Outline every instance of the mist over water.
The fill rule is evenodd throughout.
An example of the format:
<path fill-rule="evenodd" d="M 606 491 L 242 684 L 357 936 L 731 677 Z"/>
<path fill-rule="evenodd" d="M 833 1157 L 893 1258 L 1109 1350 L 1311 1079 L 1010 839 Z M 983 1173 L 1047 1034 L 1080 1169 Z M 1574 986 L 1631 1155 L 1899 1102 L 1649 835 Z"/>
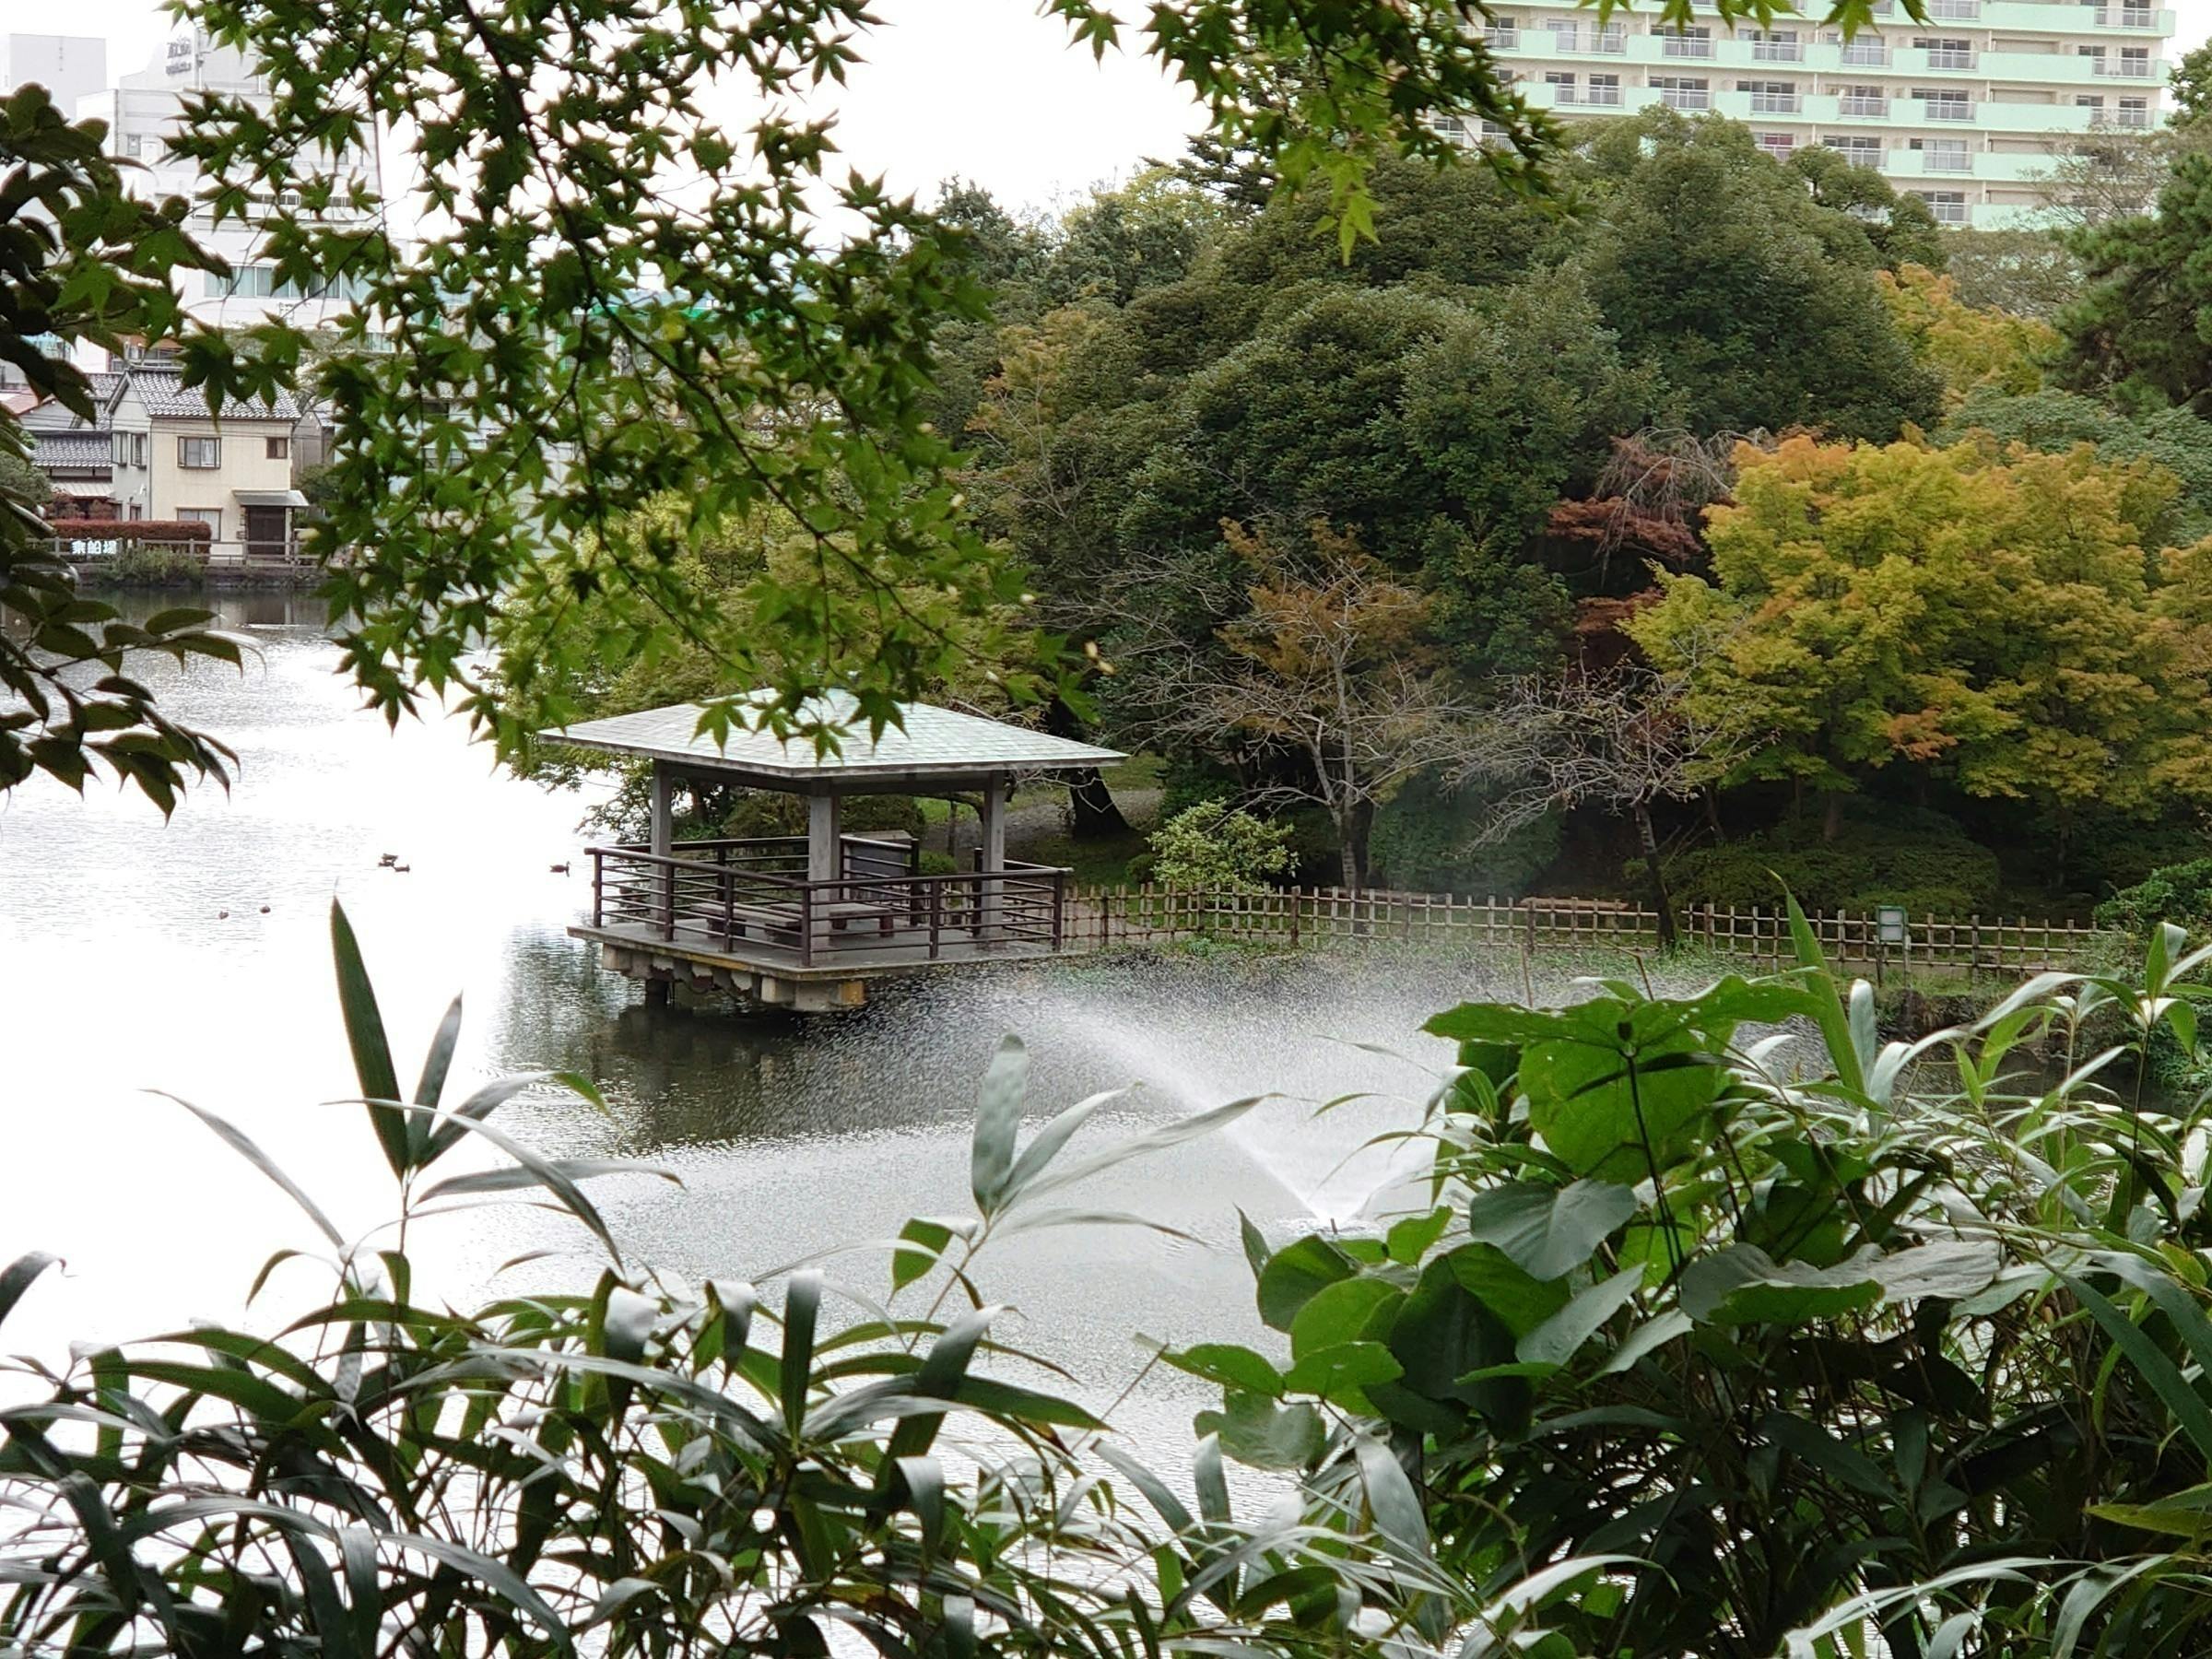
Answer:
<path fill-rule="evenodd" d="M 360 934 L 405 1079 L 453 994 L 465 993 L 468 1016 L 453 1088 L 519 1068 L 576 1069 L 596 1080 L 609 1107 L 525 1098 L 501 1113 L 507 1128 L 544 1153 L 638 1157 L 675 1171 L 682 1185 L 629 1177 L 594 1188 L 628 1255 L 682 1277 L 750 1277 L 843 1243 L 888 1240 L 909 1216 L 968 1214 L 968 1135 L 977 1077 L 1006 1031 L 1029 1044 L 1039 1117 L 1100 1090 L 1130 1087 L 1075 1143 L 1087 1149 L 1237 1097 L 1276 1094 L 1229 1131 L 1114 1170 L 1065 1198 L 1087 1209 L 1133 1212 L 1191 1236 L 1099 1225 L 1026 1234 L 985 1253 L 980 1281 L 1021 1312 L 1003 1335 L 1074 1371 L 1086 1397 L 1111 1400 L 1144 1364 L 1133 1337 L 1263 1341 L 1236 1233 L 1240 1209 L 1269 1231 L 1386 1220 L 1418 1147 L 1364 1145 L 1413 1125 L 1451 1051 L 1418 1030 L 1427 1015 L 1469 996 L 1518 996 L 1520 966 L 1230 958 L 1112 959 L 945 975 L 896 987 L 859 1014 L 804 1021 L 734 1015 L 726 1006 L 653 1008 L 562 931 L 589 900 L 581 798 L 507 778 L 454 720 L 385 724 L 359 709 L 310 602 L 243 599 L 224 610 L 261 648 L 243 677 L 212 665 L 146 666 L 171 707 L 239 749 L 236 788 L 196 791 L 167 827 L 144 801 L 93 786 L 84 801 L 42 779 L 0 800 L 0 1025 L 13 1068 L 0 1098 L 0 1262 L 37 1247 L 68 1258 L 67 1277 L 41 1283 L 8 1323 L 7 1347 L 57 1355 L 68 1339 L 143 1335 L 201 1316 L 237 1318 L 246 1284 L 273 1250 L 317 1241 L 286 1198 L 179 1109 L 141 1091 L 166 1088 L 230 1118 L 263 1144 L 352 1233 L 390 1214 L 391 1184 L 357 1106 L 335 1104 L 354 1090 L 332 986 L 326 907 L 338 895 Z M 580 1229 L 543 1211 L 508 1206 L 430 1222 L 408 1241 L 438 1293 L 460 1303 L 488 1288 L 582 1282 L 597 1270 Z M 1181 1434 L 1208 1390 L 1157 1372 L 1117 1418 L 1137 1435 Z M 870 1299 L 888 1290 L 884 1255 L 872 1250 L 829 1258 L 831 1279 Z M 280 1268 L 270 1295 L 320 1287 L 319 1267 Z M 512 1257 L 563 1247 L 576 1253 L 499 1273 Z"/>

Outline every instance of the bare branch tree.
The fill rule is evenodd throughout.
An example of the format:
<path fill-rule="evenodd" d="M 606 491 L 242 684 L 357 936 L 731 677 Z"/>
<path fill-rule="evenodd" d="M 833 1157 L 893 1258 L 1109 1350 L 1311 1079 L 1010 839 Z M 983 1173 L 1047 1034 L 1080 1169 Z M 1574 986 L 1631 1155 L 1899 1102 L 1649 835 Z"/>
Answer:
<path fill-rule="evenodd" d="M 1339 839 L 1344 884 L 1356 893 L 1367 883 L 1369 835 L 1376 809 L 1418 772 L 1450 767 L 1465 756 L 1477 710 L 1447 686 L 1428 637 L 1432 599 L 1360 550 L 1352 537 L 1315 525 L 1312 558 L 1290 559 L 1261 536 L 1232 524 L 1223 527 L 1230 545 L 1253 569 L 1247 615 L 1218 630 L 1225 653 L 1209 658 L 1184 654 L 1166 674 L 1153 738 L 1190 743 L 1265 775 L 1253 792 L 1255 801 L 1315 805 L 1326 811 Z"/>
<path fill-rule="evenodd" d="M 1479 744 L 1463 761 L 1454 782 L 1495 787 L 1479 841 L 1496 841 L 1553 811 L 1589 806 L 1632 819 L 1646 866 L 1664 947 L 1676 944 L 1677 929 L 1652 812 L 1654 802 L 1689 799 L 1737 759 L 1738 744 L 1698 714 L 1687 693 L 1689 676 L 1626 664 L 1601 673 L 1571 672 L 1560 677 L 1529 677 L 1511 680 L 1483 723 Z"/>

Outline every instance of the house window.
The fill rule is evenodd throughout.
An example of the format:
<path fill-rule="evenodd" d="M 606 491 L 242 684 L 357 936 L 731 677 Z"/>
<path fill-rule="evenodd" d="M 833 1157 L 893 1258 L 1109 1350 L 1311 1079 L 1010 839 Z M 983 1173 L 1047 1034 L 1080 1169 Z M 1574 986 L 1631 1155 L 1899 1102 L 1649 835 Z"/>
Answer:
<path fill-rule="evenodd" d="M 288 459 L 289 452 L 289 437 L 272 436 L 265 440 L 265 458 L 272 460 Z"/>
<path fill-rule="evenodd" d="M 178 465 L 183 469 L 206 470 L 220 468 L 220 438 L 202 436 L 182 436 L 178 441 Z"/>
<path fill-rule="evenodd" d="M 141 520 L 144 515 L 144 508 L 142 503 L 135 500 L 128 504 L 127 518 L 134 521 Z"/>
<path fill-rule="evenodd" d="M 182 508 L 178 510 L 177 516 L 182 522 L 202 524 L 208 525 L 209 538 L 212 542 L 221 540 L 222 512 L 220 509 Z"/>
<path fill-rule="evenodd" d="M 1968 218 L 1965 195 L 1958 192 L 1917 191 L 1912 193 L 1927 205 L 1933 216 L 1940 224 L 1965 224 Z"/>

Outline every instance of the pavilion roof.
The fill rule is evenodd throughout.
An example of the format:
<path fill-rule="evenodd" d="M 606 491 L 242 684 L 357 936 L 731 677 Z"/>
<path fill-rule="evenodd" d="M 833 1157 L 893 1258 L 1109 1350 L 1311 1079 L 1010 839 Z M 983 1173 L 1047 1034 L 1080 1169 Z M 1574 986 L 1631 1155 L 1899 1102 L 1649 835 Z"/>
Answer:
<path fill-rule="evenodd" d="M 841 753 L 820 753 L 811 737 L 796 734 L 786 741 L 769 730 L 733 724 L 724 746 L 698 730 L 701 705 L 688 703 L 594 720 L 540 733 L 543 737 L 604 752 L 662 760 L 694 770 L 745 774 L 768 784 L 804 784 L 818 779 L 852 780 L 971 779 L 1013 771 L 1097 767 L 1124 759 L 1120 752 L 1066 739 L 1022 726 L 919 702 L 900 705 L 902 726 L 889 726 L 873 742 L 863 722 L 841 733 Z M 853 723 L 857 702 L 848 693 L 830 691 L 804 706 L 799 722 Z M 757 690 L 750 700 L 766 704 L 774 694 Z"/>

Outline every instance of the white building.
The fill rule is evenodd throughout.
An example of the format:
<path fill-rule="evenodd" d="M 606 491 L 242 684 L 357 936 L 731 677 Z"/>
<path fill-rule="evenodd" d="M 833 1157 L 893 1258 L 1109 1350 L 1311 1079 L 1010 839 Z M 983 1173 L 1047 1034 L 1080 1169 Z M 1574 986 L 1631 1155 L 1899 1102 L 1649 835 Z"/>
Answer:
<path fill-rule="evenodd" d="M 1571 4 L 1510 6 L 1499 10 L 1487 40 L 1533 105 L 1569 118 L 1620 116 L 1657 103 L 1686 112 L 1717 112 L 1750 124 L 1762 147 L 1780 157 L 1814 143 L 1828 145 L 1926 201 L 1940 222 L 1987 227 L 2034 220 L 2053 160 L 2096 128 L 2148 128 L 2162 118 L 2163 50 L 2175 27 L 2174 12 L 2145 5 L 2055 0 L 1927 0 L 1928 25 L 1912 23 L 1892 0 L 1875 0 L 1876 27 L 1849 41 L 1805 18 L 1780 16 L 1770 28 L 1727 27 L 1699 0 L 1700 20 L 1678 29 L 1661 25 L 1652 11 L 1617 12 L 1605 24 Z"/>
<path fill-rule="evenodd" d="M 108 123 L 110 153 L 135 165 L 134 190 L 154 200 L 177 195 L 197 202 L 206 183 L 197 163 L 171 153 L 168 141 L 180 124 L 184 98 L 211 91 L 268 104 L 265 84 L 249 59 L 190 29 L 170 39 L 143 71 L 123 76 L 118 84 L 77 100 L 77 118 L 98 117 Z M 187 277 L 186 308 L 195 318 L 212 324 L 247 324 L 276 312 L 304 326 L 324 326 L 342 312 L 353 296 L 341 292 L 304 292 L 277 281 L 257 229 L 232 219 L 218 227 L 204 207 L 196 210 L 189 228 L 194 239 L 224 258 L 233 269 L 229 279 L 195 275 Z M 328 172 L 335 178 L 376 181 L 381 174 L 374 147 L 328 158 Z"/>
<path fill-rule="evenodd" d="M 22 33 L 0 33 L 0 91 L 7 91 L 32 81 L 46 87 L 55 106 L 65 113 L 74 111 L 81 99 L 102 92 L 108 88 L 107 43 L 103 39 Z"/>

